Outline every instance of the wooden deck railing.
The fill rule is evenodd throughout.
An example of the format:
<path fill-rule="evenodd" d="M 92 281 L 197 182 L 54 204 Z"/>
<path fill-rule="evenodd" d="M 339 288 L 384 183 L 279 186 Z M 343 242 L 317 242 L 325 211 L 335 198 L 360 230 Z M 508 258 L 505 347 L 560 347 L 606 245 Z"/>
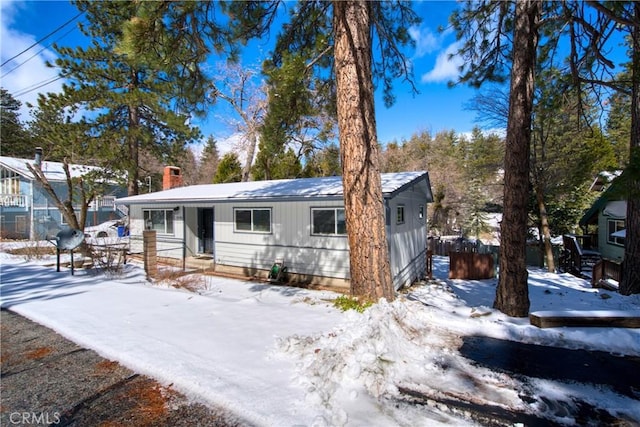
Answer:
<path fill-rule="evenodd" d="M 578 241 L 577 236 L 573 235 L 563 235 L 563 251 L 561 257 L 561 267 L 563 270 L 579 276 L 586 276 L 591 273 L 593 267 L 601 258 L 600 254 L 596 251 L 583 249 Z"/>
<path fill-rule="evenodd" d="M 617 284 L 620 282 L 622 275 L 622 264 L 608 259 L 602 259 L 593 266 L 591 282 L 592 287 L 606 288 L 612 290 L 617 290 L 618 288 Z"/>

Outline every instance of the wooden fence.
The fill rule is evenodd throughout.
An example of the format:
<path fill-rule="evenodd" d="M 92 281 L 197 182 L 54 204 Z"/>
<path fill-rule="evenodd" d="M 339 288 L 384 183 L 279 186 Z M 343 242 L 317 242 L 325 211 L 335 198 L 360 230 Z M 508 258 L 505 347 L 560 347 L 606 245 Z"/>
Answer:
<path fill-rule="evenodd" d="M 460 238 L 450 239 L 429 238 L 429 248 L 428 252 L 434 255 L 445 256 L 449 256 L 449 278 L 454 279 L 481 280 L 495 277 L 495 267 L 498 257 L 498 247 L 484 245 L 480 243 L 466 240 Z"/>
<path fill-rule="evenodd" d="M 480 245 L 478 243 L 460 239 L 450 240 L 449 239 L 429 238 L 429 250 L 431 250 L 434 255 L 444 256 L 448 256 L 450 252 L 478 253 Z"/>
<path fill-rule="evenodd" d="M 456 279 L 479 280 L 494 278 L 495 274 L 493 254 L 466 253 L 458 252 L 450 252 L 449 255 L 450 260 L 449 265 L 449 279 Z"/>

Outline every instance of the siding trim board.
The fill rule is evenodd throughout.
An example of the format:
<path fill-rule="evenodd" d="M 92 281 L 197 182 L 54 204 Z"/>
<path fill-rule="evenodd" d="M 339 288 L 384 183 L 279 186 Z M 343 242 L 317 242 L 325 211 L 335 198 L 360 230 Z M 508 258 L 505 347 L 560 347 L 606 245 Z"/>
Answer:
<path fill-rule="evenodd" d="M 348 248 L 335 249 L 333 248 L 326 248 L 315 246 L 293 246 L 278 244 L 270 244 L 269 247 L 276 248 L 293 248 L 298 249 L 321 250 L 330 250 L 336 252 L 343 252 L 347 253 L 349 252 Z M 243 243 L 231 241 L 223 241 L 217 240 L 216 243 L 220 244 L 224 244 L 240 246 L 255 247 L 263 247 L 265 246 L 255 243 Z M 316 236 L 319 237 L 327 237 L 325 236 Z M 316 237 L 315 235 L 311 237 Z"/>

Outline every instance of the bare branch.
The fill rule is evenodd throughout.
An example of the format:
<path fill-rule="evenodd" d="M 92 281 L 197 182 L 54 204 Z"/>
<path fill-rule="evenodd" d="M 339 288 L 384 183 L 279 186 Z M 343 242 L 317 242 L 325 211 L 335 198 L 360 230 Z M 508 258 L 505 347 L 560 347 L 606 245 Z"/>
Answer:
<path fill-rule="evenodd" d="M 632 27 L 639 24 L 631 19 L 627 19 L 614 13 L 603 4 L 598 1 L 588 0 L 586 3 L 593 7 L 611 20 L 617 23 L 626 27 Z"/>

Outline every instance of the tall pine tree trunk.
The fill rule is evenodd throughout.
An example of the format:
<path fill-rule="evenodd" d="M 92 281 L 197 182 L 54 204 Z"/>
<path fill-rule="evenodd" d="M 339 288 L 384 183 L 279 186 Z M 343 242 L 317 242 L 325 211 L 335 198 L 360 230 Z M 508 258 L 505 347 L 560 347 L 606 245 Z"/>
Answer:
<path fill-rule="evenodd" d="M 630 156 L 629 165 L 626 172 L 629 195 L 627 202 L 625 250 L 622 276 L 620 286 L 620 293 L 626 295 L 640 293 L 640 3 L 634 3 L 635 25 L 632 30 L 632 87 Z"/>
<path fill-rule="evenodd" d="M 548 215 L 546 209 L 546 205 L 544 201 L 544 195 L 542 187 L 537 185 L 535 189 L 540 221 L 540 227 L 543 253 L 546 260 L 547 268 L 548 272 L 555 272 L 555 264 L 553 256 L 553 250 L 551 242 L 551 236 Z"/>
<path fill-rule="evenodd" d="M 137 108 L 133 106 L 129 106 L 129 133 L 127 136 L 127 147 L 129 159 L 128 174 L 127 183 L 129 196 L 139 194 L 139 137 L 135 131 L 139 128 L 139 118 Z"/>
<path fill-rule="evenodd" d="M 365 1 L 333 1 L 334 12 L 333 23 L 335 35 L 334 55 L 337 92 L 337 112 L 342 164 L 345 210 L 350 253 L 350 283 L 352 295 L 375 301 L 382 297 L 391 300 L 395 297 L 391 276 L 386 233 L 384 206 L 381 184 L 379 150 L 377 139 L 374 104 L 374 92 L 372 79 L 371 36 L 370 26 L 371 4 Z"/>
<path fill-rule="evenodd" d="M 540 3 L 536 0 L 525 0 L 516 3 L 513 44 L 513 63 L 512 67 L 506 143 L 504 190 L 504 212 L 501 226 L 500 273 L 494 307 L 510 316 L 527 317 L 530 304 L 528 293 L 528 275 L 526 263 L 527 207 L 529 188 L 529 161 L 531 137 L 531 128 L 534 91 L 534 75 L 538 37 L 538 24 L 540 16 Z"/>

